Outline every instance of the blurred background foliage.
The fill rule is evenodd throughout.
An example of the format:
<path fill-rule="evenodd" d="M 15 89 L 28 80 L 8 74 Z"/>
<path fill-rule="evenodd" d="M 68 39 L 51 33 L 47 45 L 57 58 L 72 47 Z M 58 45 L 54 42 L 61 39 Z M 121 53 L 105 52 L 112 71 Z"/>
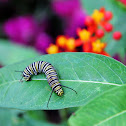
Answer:
<path fill-rule="evenodd" d="M 91 0 L 24 0 L 20 1 L 14 0 L 0 0 L 0 67 L 29 58 L 37 56 L 41 54 L 49 54 L 63 52 L 91 52 L 113 57 L 118 60 L 125 64 L 126 64 L 125 52 L 126 50 L 126 22 L 126 0 L 99 0 L 95 1 Z M 27 125 L 32 126 L 37 125 L 37 126 L 41 125 L 48 126 L 55 125 L 51 123 L 66 125 L 66 121 L 71 114 L 79 108 L 68 108 L 68 109 L 52 111 L 25 111 L 2 109 L 0 111 L 0 125 L 2 126 L 15 125 L 13 126 Z M 111 19 L 105 19 L 105 13 L 109 11 L 112 15 Z M 98 19 L 93 15 L 96 8 L 97 16 L 101 19 Z M 114 35 L 117 30 L 119 34 Z M 99 20 L 97 24 L 95 20 Z M 101 14 L 99 17 L 97 14 Z M 100 28 L 100 34 L 98 31 Z M 93 23 L 91 22 L 93 18 Z"/>

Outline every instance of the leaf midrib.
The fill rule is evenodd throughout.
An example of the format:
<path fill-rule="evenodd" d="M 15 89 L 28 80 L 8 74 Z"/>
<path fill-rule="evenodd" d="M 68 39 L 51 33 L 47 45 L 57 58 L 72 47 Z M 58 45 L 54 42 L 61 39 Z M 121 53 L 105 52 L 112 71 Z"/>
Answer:
<path fill-rule="evenodd" d="M 106 82 L 93 81 L 89 81 L 81 80 L 60 80 L 59 78 L 59 81 L 63 81 L 66 82 L 64 81 L 69 82 L 80 82 L 84 83 L 82 82 L 87 83 L 93 83 L 106 84 L 111 85 L 122 86 L 122 84 L 118 84 Z M 31 79 L 35 81 L 36 80 L 48 80 L 46 79 Z"/>
<path fill-rule="evenodd" d="M 109 85 L 122 86 L 122 84 L 119 84 L 106 82 L 92 81 L 78 80 L 60 80 L 59 78 L 59 81 L 63 82 L 61 81 L 68 82 L 75 82 L 88 83 L 92 83 L 105 84 Z M 47 81 L 47 79 L 32 79 L 32 81 L 36 81 L 45 80 Z M 20 82 L 20 80 L 16 80 L 12 81 L 9 81 L 12 83 L 16 82 Z M 8 84 L 9 82 L 5 82 L 7 83 L 0 84 L 0 86 Z"/>

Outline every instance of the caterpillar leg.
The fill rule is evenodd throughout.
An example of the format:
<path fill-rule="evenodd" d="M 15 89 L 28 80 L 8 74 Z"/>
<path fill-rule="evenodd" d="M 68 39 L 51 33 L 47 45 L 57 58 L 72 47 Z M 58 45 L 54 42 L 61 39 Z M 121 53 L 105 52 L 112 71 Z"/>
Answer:
<path fill-rule="evenodd" d="M 23 82 L 23 79 L 22 81 L 23 77 L 23 75 L 20 80 L 20 82 Z"/>
<path fill-rule="evenodd" d="M 21 76 L 20 82 L 24 82 L 23 81 L 22 78 L 23 80 L 23 75 L 21 75 Z M 23 73 L 23 71 L 16 71 L 14 72 L 19 72 Z"/>
<path fill-rule="evenodd" d="M 49 98 L 47 105 L 47 108 L 49 108 L 48 105 L 52 95 L 53 91 L 52 89 L 52 91 Z"/>

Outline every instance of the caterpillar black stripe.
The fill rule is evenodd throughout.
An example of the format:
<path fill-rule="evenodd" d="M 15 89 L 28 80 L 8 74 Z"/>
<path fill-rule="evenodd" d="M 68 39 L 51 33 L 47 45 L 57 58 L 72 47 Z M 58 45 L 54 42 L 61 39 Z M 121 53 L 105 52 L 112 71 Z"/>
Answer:
<path fill-rule="evenodd" d="M 25 68 L 23 72 L 21 71 L 15 71 L 17 72 L 21 72 L 23 73 L 22 77 L 24 77 L 25 81 L 29 81 L 30 80 L 32 75 L 37 75 L 39 73 L 45 73 L 47 80 L 49 84 L 52 89 L 52 91 L 48 101 L 47 106 L 48 107 L 49 102 L 53 92 L 54 90 L 55 94 L 56 92 L 58 96 L 62 96 L 64 92 L 63 91 L 62 87 L 64 87 L 68 88 L 72 90 L 77 94 L 77 92 L 71 88 L 66 86 L 61 85 L 58 79 L 57 73 L 56 72 L 54 68 L 50 63 L 43 61 L 37 61 L 39 62 L 34 62 Z"/>

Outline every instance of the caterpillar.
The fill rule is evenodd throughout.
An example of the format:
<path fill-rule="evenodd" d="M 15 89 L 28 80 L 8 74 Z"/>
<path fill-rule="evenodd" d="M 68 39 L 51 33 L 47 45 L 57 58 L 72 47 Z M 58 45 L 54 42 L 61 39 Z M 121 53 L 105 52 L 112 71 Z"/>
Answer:
<path fill-rule="evenodd" d="M 18 72 L 22 72 L 22 76 L 21 80 L 23 77 L 25 81 L 27 81 L 31 80 L 31 76 L 34 75 L 36 75 L 40 73 L 44 73 L 45 74 L 49 85 L 52 89 L 52 91 L 49 98 L 47 105 L 47 109 L 48 107 L 48 105 L 52 95 L 53 91 L 59 96 L 61 96 L 65 93 L 64 92 L 62 88 L 63 87 L 65 87 L 72 90 L 77 94 L 77 92 L 73 89 L 69 87 L 61 85 L 58 79 L 58 76 L 56 71 L 53 66 L 49 63 L 44 61 L 36 61 L 38 62 L 34 62 L 25 68 L 24 71 L 15 71 Z"/>

